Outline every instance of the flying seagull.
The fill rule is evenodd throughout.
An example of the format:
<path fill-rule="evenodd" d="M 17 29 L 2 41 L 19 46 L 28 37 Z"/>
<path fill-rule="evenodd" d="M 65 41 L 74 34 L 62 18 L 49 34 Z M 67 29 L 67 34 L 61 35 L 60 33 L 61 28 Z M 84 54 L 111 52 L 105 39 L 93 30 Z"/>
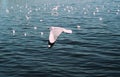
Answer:
<path fill-rule="evenodd" d="M 50 27 L 50 29 L 49 27 L 50 31 L 48 43 L 48 48 L 51 48 L 55 43 L 57 39 L 62 32 L 68 33 L 72 33 L 72 30 L 70 30 L 60 27 Z"/>

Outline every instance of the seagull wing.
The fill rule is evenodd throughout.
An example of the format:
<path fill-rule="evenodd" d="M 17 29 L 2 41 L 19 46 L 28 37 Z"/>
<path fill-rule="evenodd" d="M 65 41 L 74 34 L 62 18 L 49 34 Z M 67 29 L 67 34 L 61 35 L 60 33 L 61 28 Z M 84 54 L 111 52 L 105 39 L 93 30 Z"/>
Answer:
<path fill-rule="evenodd" d="M 49 46 L 47 47 L 52 47 L 52 46 L 55 42 L 59 36 L 63 31 L 65 29 L 58 27 L 54 27 L 54 28 L 50 30 L 49 41 Z"/>
<path fill-rule="evenodd" d="M 57 39 L 60 35 L 62 32 L 68 33 L 72 33 L 72 30 L 64 29 L 66 28 L 56 27 L 51 27 L 50 30 L 49 38 L 48 45 L 49 43 L 48 47 L 51 48 L 53 46 Z"/>
<path fill-rule="evenodd" d="M 63 28 L 63 32 L 68 33 L 72 33 L 72 30 L 64 29 Z"/>

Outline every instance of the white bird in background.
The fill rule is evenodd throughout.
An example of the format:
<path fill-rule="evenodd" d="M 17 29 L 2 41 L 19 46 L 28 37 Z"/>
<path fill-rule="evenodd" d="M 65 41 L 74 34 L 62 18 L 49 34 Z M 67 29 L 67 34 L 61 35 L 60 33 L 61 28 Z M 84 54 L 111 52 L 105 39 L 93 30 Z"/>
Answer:
<path fill-rule="evenodd" d="M 80 30 L 80 25 L 77 25 L 77 29 Z"/>
<path fill-rule="evenodd" d="M 15 35 L 15 30 L 12 30 L 13 35 Z"/>
<path fill-rule="evenodd" d="M 96 12 L 93 12 L 94 17 L 96 14 Z"/>
<path fill-rule="evenodd" d="M 116 16 L 117 15 L 120 13 L 116 12 Z"/>
<path fill-rule="evenodd" d="M 37 28 L 35 25 L 34 29 L 36 30 Z"/>
<path fill-rule="evenodd" d="M 96 12 L 99 12 L 99 8 L 97 6 L 96 8 Z"/>
<path fill-rule="evenodd" d="M 24 36 L 27 36 L 26 32 L 25 34 L 24 32 Z"/>
<path fill-rule="evenodd" d="M 28 21 L 30 19 L 30 17 L 26 15 L 27 16 L 25 16 Z"/>
<path fill-rule="evenodd" d="M 40 23 L 41 22 L 44 20 L 40 19 Z"/>
<path fill-rule="evenodd" d="M 50 31 L 48 43 L 48 47 L 51 48 L 55 43 L 57 39 L 62 32 L 68 33 L 72 33 L 72 30 L 70 30 L 60 27 L 50 27 L 50 29 L 49 27 Z"/>
<path fill-rule="evenodd" d="M 56 7 L 52 8 L 53 11 L 57 11 L 60 6 L 54 6 Z"/>
<path fill-rule="evenodd" d="M 44 33 L 42 32 L 40 32 L 40 33 L 42 37 Z"/>

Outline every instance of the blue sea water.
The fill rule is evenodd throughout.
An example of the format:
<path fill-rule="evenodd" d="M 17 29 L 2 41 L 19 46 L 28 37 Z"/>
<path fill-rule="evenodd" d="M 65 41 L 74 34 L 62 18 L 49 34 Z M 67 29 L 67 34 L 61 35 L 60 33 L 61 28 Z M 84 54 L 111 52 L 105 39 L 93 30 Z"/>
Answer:
<path fill-rule="evenodd" d="M 0 0 L 0 77 L 119 77 L 120 75 L 120 0 Z M 51 26 L 58 26 L 73 30 L 73 34 L 61 34 L 56 43 L 50 50 L 47 46 L 48 42 L 49 30 L 47 29 Z"/>

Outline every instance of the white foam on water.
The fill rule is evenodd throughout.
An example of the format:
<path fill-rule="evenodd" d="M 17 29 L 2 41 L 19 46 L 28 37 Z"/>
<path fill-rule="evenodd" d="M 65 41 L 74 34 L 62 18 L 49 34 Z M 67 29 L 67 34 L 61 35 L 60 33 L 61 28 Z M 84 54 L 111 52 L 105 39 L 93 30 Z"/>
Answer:
<path fill-rule="evenodd" d="M 57 12 L 51 12 L 51 15 L 54 16 L 58 16 L 60 14 Z"/>
<path fill-rule="evenodd" d="M 120 12 L 119 8 L 117 11 Z"/>
<path fill-rule="evenodd" d="M 107 10 L 108 13 L 110 13 L 110 10 Z"/>
<path fill-rule="evenodd" d="M 10 10 L 6 9 L 6 13 L 9 13 L 9 11 Z"/>
<path fill-rule="evenodd" d="M 85 16 L 87 13 L 88 12 L 84 12 Z"/>
<path fill-rule="evenodd" d="M 13 6 L 11 6 L 11 9 L 13 9 Z"/>
<path fill-rule="evenodd" d="M 101 17 L 99 17 L 99 20 L 102 21 L 104 19 Z"/>

